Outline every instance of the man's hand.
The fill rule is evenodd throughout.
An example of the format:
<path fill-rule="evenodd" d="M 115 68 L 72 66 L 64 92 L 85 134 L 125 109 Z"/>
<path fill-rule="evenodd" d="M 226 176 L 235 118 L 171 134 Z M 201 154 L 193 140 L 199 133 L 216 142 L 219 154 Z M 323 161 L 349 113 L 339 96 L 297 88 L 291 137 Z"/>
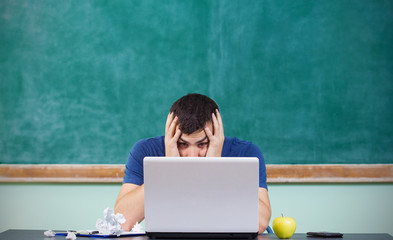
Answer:
<path fill-rule="evenodd" d="M 179 157 L 180 155 L 178 150 L 177 143 L 181 134 L 181 132 L 177 123 L 178 117 L 174 117 L 174 113 L 172 112 L 173 113 L 169 113 L 167 118 L 165 130 L 165 153 L 166 157 Z"/>
<path fill-rule="evenodd" d="M 213 129 L 214 135 L 212 132 L 206 125 L 204 129 L 207 136 L 209 140 L 209 146 L 207 152 L 206 157 L 221 157 L 223 145 L 225 139 L 223 126 L 221 116 L 217 108 L 215 115 L 213 112 L 212 115 Z"/>

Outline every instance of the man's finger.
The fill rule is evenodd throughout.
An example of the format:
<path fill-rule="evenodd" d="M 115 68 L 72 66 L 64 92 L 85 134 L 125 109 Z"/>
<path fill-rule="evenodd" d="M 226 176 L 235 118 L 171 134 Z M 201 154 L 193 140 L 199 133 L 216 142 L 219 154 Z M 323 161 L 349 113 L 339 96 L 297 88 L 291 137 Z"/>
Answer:
<path fill-rule="evenodd" d="M 210 127 L 205 126 L 204 130 L 210 142 L 211 140 L 212 142 L 213 135 L 210 129 L 208 128 Z"/>
<path fill-rule="evenodd" d="M 173 119 L 173 112 L 170 112 L 167 117 L 165 128 L 166 132 L 167 131 Z"/>
<path fill-rule="evenodd" d="M 218 110 L 217 108 L 216 110 L 216 115 L 219 125 L 222 126 L 223 124 L 222 123 L 222 119 L 219 111 Z"/>
<path fill-rule="evenodd" d="M 177 124 L 176 131 L 176 132 L 173 138 L 174 141 L 178 142 L 179 139 L 181 134 L 180 126 L 178 125 Z"/>
<path fill-rule="evenodd" d="M 168 135 L 172 138 L 174 136 L 177 124 L 178 117 L 177 116 L 175 117 L 174 118 L 169 127 L 167 134 L 170 134 Z"/>
<path fill-rule="evenodd" d="M 214 135 L 219 134 L 221 130 L 220 131 L 220 127 L 216 116 L 213 112 L 212 115 L 213 129 Z"/>
<path fill-rule="evenodd" d="M 224 135 L 224 130 L 221 116 L 218 109 L 216 109 L 216 114 L 219 126 L 220 126 L 221 134 Z"/>

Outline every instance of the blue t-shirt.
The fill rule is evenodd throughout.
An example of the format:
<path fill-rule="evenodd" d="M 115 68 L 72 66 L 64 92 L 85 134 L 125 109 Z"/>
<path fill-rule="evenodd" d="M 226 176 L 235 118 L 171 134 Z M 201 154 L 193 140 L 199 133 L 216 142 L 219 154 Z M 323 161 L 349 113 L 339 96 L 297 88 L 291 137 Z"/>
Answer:
<path fill-rule="evenodd" d="M 164 136 L 161 136 L 153 138 L 143 139 L 137 142 L 132 148 L 126 165 L 124 178 L 122 183 L 130 183 L 138 185 L 142 185 L 144 181 L 143 174 L 143 161 L 144 157 L 149 156 L 165 156 L 165 147 Z M 258 147 L 254 144 L 250 142 L 237 139 L 238 138 L 225 137 L 222 153 L 222 157 L 257 157 L 259 160 L 259 186 L 267 189 L 266 176 L 266 168 L 264 160 L 262 153 Z"/>

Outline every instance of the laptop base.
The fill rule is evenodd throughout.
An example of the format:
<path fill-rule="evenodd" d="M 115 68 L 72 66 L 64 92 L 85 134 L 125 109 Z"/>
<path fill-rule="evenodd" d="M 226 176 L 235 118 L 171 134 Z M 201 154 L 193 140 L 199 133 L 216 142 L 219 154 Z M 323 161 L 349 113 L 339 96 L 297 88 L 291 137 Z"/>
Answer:
<path fill-rule="evenodd" d="M 256 238 L 258 234 L 257 232 L 253 233 L 224 233 L 226 232 L 220 233 L 213 233 L 193 232 L 146 232 L 146 234 L 149 238 L 154 239 L 208 239 L 206 238 L 213 239 L 252 239 Z"/>

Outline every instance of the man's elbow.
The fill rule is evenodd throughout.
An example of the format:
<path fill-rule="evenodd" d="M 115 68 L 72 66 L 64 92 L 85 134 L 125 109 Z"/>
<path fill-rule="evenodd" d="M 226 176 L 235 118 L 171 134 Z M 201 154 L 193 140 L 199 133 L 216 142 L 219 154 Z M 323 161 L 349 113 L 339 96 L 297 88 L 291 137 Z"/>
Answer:
<path fill-rule="evenodd" d="M 121 225 L 123 230 L 126 231 L 131 231 L 132 229 L 138 221 L 135 219 L 127 219 L 126 217 L 126 221 Z"/>
<path fill-rule="evenodd" d="M 266 214 L 260 215 L 259 222 L 259 228 L 258 233 L 260 234 L 264 232 L 268 228 L 271 216 L 271 210 L 269 205 L 269 207 L 264 213 Z"/>
<path fill-rule="evenodd" d="M 128 221 L 127 221 L 123 224 L 122 225 L 122 229 L 127 232 L 132 230 L 133 226 L 133 225 L 128 223 Z"/>
<path fill-rule="evenodd" d="M 268 224 L 266 223 L 261 223 L 260 221 L 259 226 L 258 234 L 260 234 L 264 232 L 265 232 L 266 228 L 267 230 Z"/>
<path fill-rule="evenodd" d="M 126 221 L 121 225 L 123 230 L 126 231 L 131 231 L 136 222 L 136 220 L 131 219 L 125 214 L 124 213 L 119 206 L 120 205 L 116 203 L 115 206 L 114 211 L 115 209 L 115 213 L 119 213 L 123 215 L 125 217 Z"/>

